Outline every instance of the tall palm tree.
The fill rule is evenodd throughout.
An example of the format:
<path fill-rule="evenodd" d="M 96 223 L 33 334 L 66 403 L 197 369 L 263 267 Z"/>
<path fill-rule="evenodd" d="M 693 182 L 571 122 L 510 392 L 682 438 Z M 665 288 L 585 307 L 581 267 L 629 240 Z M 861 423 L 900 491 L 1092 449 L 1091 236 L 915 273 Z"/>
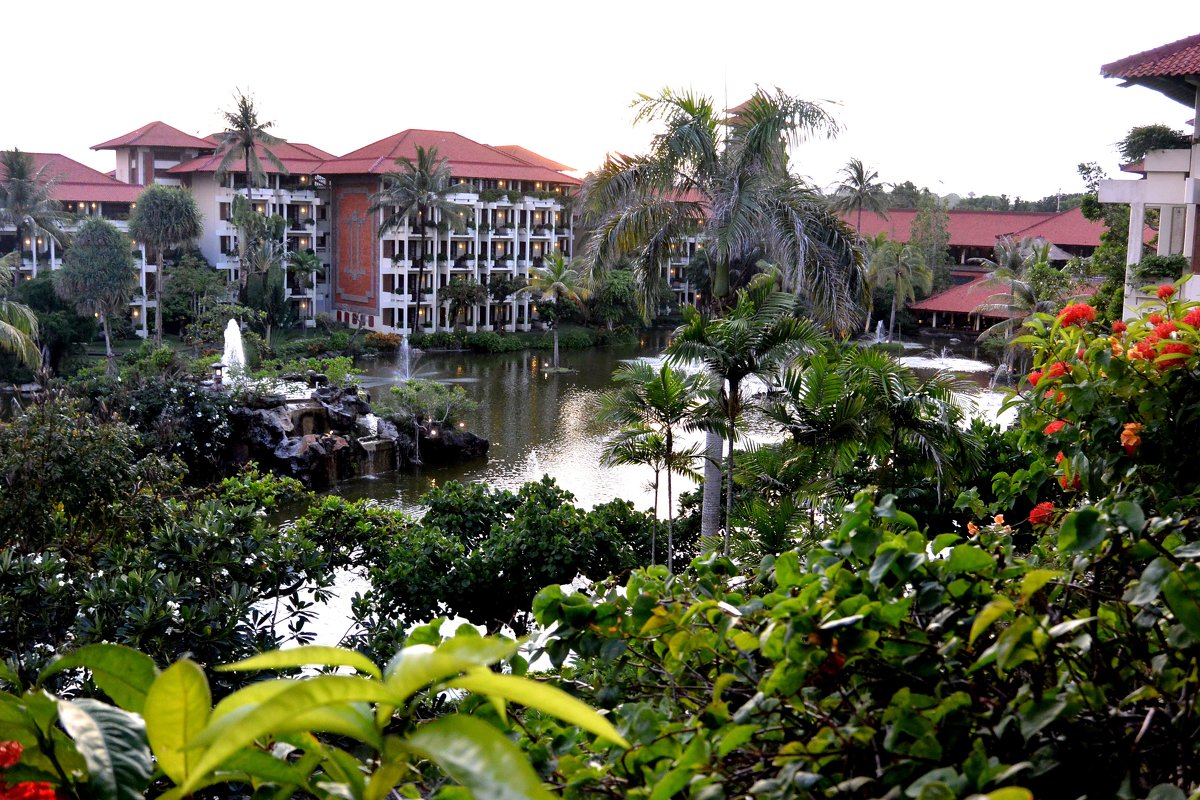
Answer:
<path fill-rule="evenodd" d="M 873 253 L 868 266 L 868 280 L 873 285 L 881 287 L 891 286 L 893 290 L 892 304 L 889 326 L 889 341 L 894 339 L 897 307 L 902 303 L 915 302 L 917 289 L 928 293 L 932 286 L 933 272 L 926 264 L 919 250 L 911 245 L 897 242 L 886 242 Z"/>
<path fill-rule="evenodd" d="M 269 162 L 281 173 L 288 174 L 287 168 L 270 148 L 285 142 L 269 132 L 274 125 L 273 121 L 260 121 L 253 97 L 243 93 L 240 89 L 235 91 L 235 107 L 233 111 L 224 110 L 220 111 L 227 128 L 216 136 L 218 146 L 214 154 L 221 157 L 216 173 L 216 181 L 220 184 L 239 155 L 243 160 L 248 192 L 254 185 L 266 185 L 267 176 L 258 154 L 260 149 Z"/>
<path fill-rule="evenodd" d="M 654 137 L 649 153 L 639 156 L 613 155 L 584 182 L 580 206 L 588 232 L 583 251 L 591 270 L 604 270 L 629 257 L 637 275 L 644 310 L 650 307 L 662 284 L 672 247 L 681 237 L 698 236 L 712 266 L 712 297 L 722 304 L 730 297 L 729 264 L 759 250 L 763 259 L 782 267 L 785 290 L 805 296 L 816 317 L 833 329 L 848 330 L 861 311 L 864 288 L 861 257 L 850 228 L 842 222 L 815 189 L 789 172 L 787 147 L 813 135 L 833 135 L 839 127 L 819 104 L 760 89 L 749 100 L 730 113 L 720 114 L 709 97 L 667 89 L 657 96 L 641 95 L 636 102 L 636 121 L 661 123 L 663 129 Z"/>
<path fill-rule="evenodd" d="M 8 299 L 7 291 L 13 284 L 20 253 L 16 251 L 0 257 L 0 349 L 14 353 L 25 365 L 35 369 L 40 363 L 40 353 L 37 345 L 38 331 L 38 323 L 34 312 L 25 305 Z"/>
<path fill-rule="evenodd" d="M 1017 243 L 1010 240 L 997 243 L 995 260 L 979 259 L 975 260 L 993 269 L 986 275 L 989 283 L 1006 289 L 990 296 L 975 309 L 974 313 L 1001 317 L 1000 321 L 983 330 L 977 338 L 981 341 L 1002 336 L 1006 342 L 1006 365 L 1011 373 L 1021 347 L 1012 341 L 1016 335 L 1036 313 L 1055 314 L 1066 300 L 1073 283 L 1068 276 L 1055 272 L 1048 262 L 1049 243 L 1038 245 L 1034 239 Z M 1039 279 L 1039 273 L 1052 276 L 1057 280 Z"/>
<path fill-rule="evenodd" d="M 643 431 L 661 437 L 661 463 L 666 472 L 668 507 L 667 567 L 673 572 L 673 474 L 693 474 L 690 465 L 699 457 L 699 448 L 693 447 L 677 450 L 675 444 L 676 430 L 690 420 L 711 392 L 708 377 L 698 373 L 688 375 L 679 373 L 666 363 L 657 368 L 645 362 L 636 362 L 623 365 L 612 375 L 616 388 L 603 394 L 600 400 L 600 418 L 628 429 Z M 649 444 L 646 434 L 642 434 L 641 444 Z"/>
<path fill-rule="evenodd" d="M 543 301 L 548 301 L 557 305 L 562 301 L 575 303 L 581 310 L 585 307 L 584 302 L 590 294 L 580 273 L 572 267 L 560 251 L 552 251 L 545 256 L 542 267 L 533 269 L 527 286 L 519 290 L 517 294 L 539 293 Z M 557 308 L 551 326 L 553 333 L 553 369 L 559 370 L 559 337 L 558 315 Z"/>
<path fill-rule="evenodd" d="M 155 299 L 156 303 L 155 344 L 162 345 L 162 287 L 165 280 L 164 254 L 167 249 L 187 244 L 201 235 L 203 231 L 203 217 L 191 192 L 187 188 L 152 184 L 141 193 L 129 221 L 129 229 L 131 237 L 146 244 L 156 255 Z"/>
<path fill-rule="evenodd" d="M 37 238 L 44 236 L 63 246 L 67 238 L 61 224 L 68 218 L 52 195 L 57 178 L 51 173 L 49 163 L 36 170 L 32 156 L 17 149 L 0 151 L 0 227 L 14 226 L 17 240 L 16 252 L 20 254 L 22 235 L 28 235 L 33 255 L 33 274 L 37 276 Z"/>
<path fill-rule="evenodd" d="M 712 377 L 721 382 L 717 400 L 727 445 L 725 461 L 726 517 L 724 552 L 729 553 L 733 500 L 733 463 L 736 432 L 744 405 L 742 394 L 744 380 L 753 376 L 768 380 L 779 366 L 801 352 L 814 350 L 828 339 L 810 320 L 800 320 L 793 316 L 795 297 L 789 293 L 775 291 L 769 282 L 759 282 L 740 292 L 736 303 L 724 317 L 708 317 L 691 308 L 685 308 L 684 324 L 676 331 L 668 352 L 670 358 L 678 362 L 698 362 L 704 365 Z M 704 530 L 705 535 L 712 535 L 712 530 Z"/>
<path fill-rule="evenodd" d="M 421 288 L 423 287 L 428 229 L 436 227 L 440 219 L 447 219 L 465 214 L 468 207 L 448 201 L 449 195 L 467 188 L 464 184 L 453 182 L 448 158 L 440 158 L 436 147 L 426 149 L 417 144 L 415 161 L 404 156 L 395 162 L 401 170 L 386 173 L 383 177 L 383 189 L 372 196 L 369 210 L 373 213 L 382 210 L 385 215 L 379 229 L 379 236 L 403 228 L 412 215 L 416 214 L 416 225 L 420 239 L 420 250 L 418 256 L 418 287 L 416 293 L 416 314 L 412 322 L 415 332 L 421 309 Z"/>
<path fill-rule="evenodd" d="M 848 212 L 854 209 L 857 213 L 855 229 L 856 235 L 861 236 L 862 213 L 864 208 L 886 219 L 887 200 L 885 184 L 878 181 L 878 172 L 873 170 L 869 171 L 858 158 L 852 158 L 841 171 L 843 179 L 836 188 L 832 206 L 835 210 Z"/>

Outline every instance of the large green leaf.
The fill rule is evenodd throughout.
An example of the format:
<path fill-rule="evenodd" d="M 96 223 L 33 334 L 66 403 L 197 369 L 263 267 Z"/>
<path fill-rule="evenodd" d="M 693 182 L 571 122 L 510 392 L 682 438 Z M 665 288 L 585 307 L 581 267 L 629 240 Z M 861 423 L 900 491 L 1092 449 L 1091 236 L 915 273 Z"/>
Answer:
<path fill-rule="evenodd" d="M 110 697 L 116 705 L 128 711 L 139 713 L 143 710 L 147 691 L 155 680 L 158 672 L 153 660 L 139 651 L 120 644 L 98 643 L 84 646 L 55 660 L 44 669 L 37 679 L 39 684 L 49 677 L 70 668 L 84 667 L 90 670 L 96 685 Z"/>
<path fill-rule="evenodd" d="M 972 624 L 969 636 L 969 644 L 973 644 L 980 634 L 999 618 L 1014 608 L 1013 602 L 1003 595 L 994 598 L 977 614 Z"/>
<path fill-rule="evenodd" d="M 1194 639 L 1200 640 L 1200 568 L 1189 562 L 1169 576 L 1163 584 L 1162 593 L 1167 605 L 1180 623 Z"/>
<path fill-rule="evenodd" d="M 298 684 L 295 679 L 278 678 L 262 680 L 244 687 L 222 699 L 213 710 L 210 722 L 214 723 L 229 714 L 247 705 L 258 705 Z"/>
<path fill-rule="evenodd" d="M 199 752 L 185 749 L 189 741 L 200 733 L 208 722 L 211 712 L 211 693 L 203 670 L 192 661 L 184 659 L 177 662 L 162 673 L 149 689 L 143 714 L 148 739 L 160 767 L 176 784 L 184 783 L 199 759 Z"/>
<path fill-rule="evenodd" d="M 482 721 L 462 715 L 451 715 L 420 727 L 408 739 L 409 744 L 438 765 L 448 775 L 469 789 L 476 800 L 553 800 L 554 796 L 543 785 L 522 751 L 493 727 Z"/>
<path fill-rule="evenodd" d="M 58 701 L 59 720 L 75 743 L 76 747 L 87 763 L 91 793 L 97 800 L 141 800 L 142 794 L 149 784 L 152 768 L 151 756 L 142 719 L 136 715 L 99 701 L 88 699 Z"/>
<path fill-rule="evenodd" d="M 976 546 L 967 544 L 956 545 L 952 550 L 946 566 L 947 571 L 952 574 L 980 572 L 988 569 L 994 565 L 995 561 L 994 557 L 987 552 Z"/>
<path fill-rule="evenodd" d="M 341 705 L 357 702 L 394 702 L 394 696 L 382 682 L 355 676 L 325 675 L 293 682 L 293 686 L 274 695 L 259 705 L 246 705 L 212 722 L 192 742 L 193 747 L 207 747 L 183 788 L 185 793 L 190 792 L 204 775 L 220 766 L 237 751 L 265 735 L 280 730 L 294 731 L 295 718 L 324 706 Z"/>
<path fill-rule="evenodd" d="M 461 636 L 445 642 L 436 648 L 429 645 L 415 645 L 403 648 L 385 668 L 385 683 L 403 702 L 422 687 L 476 667 L 494 663 L 512 654 L 517 646 L 515 642 L 491 638 Z"/>
<path fill-rule="evenodd" d="M 216 667 L 217 671 L 277 670 L 317 665 L 324 666 L 347 666 L 377 679 L 383 678 L 378 666 L 365 656 L 356 651 L 338 647 L 320 646 L 301 646 L 293 648 L 266 652 L 235 663 Z"/>
<path fill-rule="evenodd" d="M 1095 547 L 1106 539 L 1107 531 L 1105 526 L 1098 524 L 1099 512 L 1093 508 L 1087 507 L 1070 514 L 1064 519 L 1059 529 L 1058 544 L 1060 549 L 1069 552 L 1087 550 Z"/>
<path fill-rule="evenodd" d="M 472 692 L 496 696 L 547 712 L 594 734 L 623 747 L 629 746 L 609 721 L 586 704 L 554 686 L 526 678 L 494 673 L 484 668 L 476 668 L 467 674 L 448 683 L 449 687 L 465 689 Z"/>

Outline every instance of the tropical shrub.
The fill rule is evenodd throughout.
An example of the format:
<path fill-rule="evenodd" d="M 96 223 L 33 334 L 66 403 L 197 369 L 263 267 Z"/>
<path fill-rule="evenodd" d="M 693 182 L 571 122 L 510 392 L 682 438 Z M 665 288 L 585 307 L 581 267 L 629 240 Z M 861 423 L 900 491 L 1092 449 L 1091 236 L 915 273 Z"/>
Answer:
<path fill-rule="evenodd" d="M 391 388 L 390 392 L 377 400 L 374 407 L 374 413 L 394 423 L 402 430 L 409 430 L 414 423 L 446 425 L 455 425 L 477 409 L 478 403 L 470 399 L 461 386 L 452 386 L 431 381 L 412 379 Z"/>
<path fill-rule="evenodd" d="M 347 668 L 356 673 L 258 681 L 212 705 L 212 688 L 203 668 L 185 657 L 160 672 L 154 660 L 141 652 L 111 644 L 88 645 L 65 655 L 49 665 L 25 691 L 14 673 L 0 667 L 0 682 L 9 683 L 12 691 L 0 694 L 3 721 L 0 762 L 6 797 L 131 800 L 150 792 L 172 798 L 212 793 L 284 797 L 305 795 L 327 800 L 381 800 L 386 797 L 462 796 L 440 787 L 447 776 L 480 800 L 522 797 L 543 800 L 554 797 L 507 734 L 519 726 L 517 719 L 487 708 L 519 703 L 623 747 L 625 743 L 607 720 L 557 687 L 515 674 L 500 674 L 488 668 L 502 662 L 519 663 L 515 642 L 481 637 L 468 627 L 444 643 L 433 630 L 423 629 L 382 668 L 356 652 L 327 647 L 306 647 L 263 653 L 216 669 L 221 673 L 290 671 L 300 667 Z M 45 693 L 42 682 L 83 667 L 112 702 Z M 450 713 L 426 722 L 413 712 L 446 691 L 477 696 L 484 714 Z"/>
<path fill-rule="evenodd" d="M 364 336 L 364 343 L 366 347 L 377 350 L 387 352 L 393 352 L 400 349 L 403 340 L 402 336 L 399 334 L 371 331 Z"/>

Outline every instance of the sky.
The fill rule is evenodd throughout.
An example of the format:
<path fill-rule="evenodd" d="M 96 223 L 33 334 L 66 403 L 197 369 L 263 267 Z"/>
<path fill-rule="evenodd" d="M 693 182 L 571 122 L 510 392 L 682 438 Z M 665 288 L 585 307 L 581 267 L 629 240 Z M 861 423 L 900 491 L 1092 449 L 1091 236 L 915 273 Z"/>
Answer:
<path fill-rule="evenodd" d="M 1153 3 L 1059 0 L 988 2 L 811 2 L 614 0 L 525 3 L 467 0 L 448 3 L 209 0 L 202 5 L 155 2 L 84 3 L 66 0 L 52 6 L 15 2 L 3 12 L 7 31 L 5 52 L 10 78 L 5 114 L 0 119 L 0 148 L 61 153 L 104 171 L 114 168 L 113 153 L 88 148 L 158 119 L 197 136 L 223 129 L 219 110 L 232 108 L 235 89 L 248 90 L 278 135 L 340 155 L 407 128 L 448 129 L 489 145 L 519 144 L 584 172 L 599 166 L 608 152 L 642 153 L 655 130 L 649 125 L 633 127 L 631 103 L 639 93 L 655 94 L 667 86 L 711 95 L 720 108 L 737 105 L 761 85 L 824 104 L 842 127 L 838 137 L 803 143 L 793 151 L 793 169 L 823 188 L 832 187 L 849 158 L 859 158 L 885 182 L 912 181 L 939 194 L 1006 194 L 1030 199 L 1082 190 L 1076 164 L 1094 160 L 1118 178 L 1115 144 L 1133 126 L 1160 122 L 1184 130 L 1192 110 L 1149 90 L 1100 77 L 1100 65 L 1200 32 L 1200 4 L 1192 0 L 1157 0 Z M 29 65 L 31 79 L 16 79 L 19 64 Z"/>

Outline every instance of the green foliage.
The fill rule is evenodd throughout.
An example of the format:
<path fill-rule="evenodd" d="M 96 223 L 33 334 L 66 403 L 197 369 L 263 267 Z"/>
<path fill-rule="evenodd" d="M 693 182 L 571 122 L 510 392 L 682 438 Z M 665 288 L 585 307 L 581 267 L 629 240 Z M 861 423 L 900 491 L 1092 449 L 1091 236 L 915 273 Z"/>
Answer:
<path fill-rule="evenodd" d="M 222 459 L 231 433 L 229 418 L 231 403 L 228 395 L 207 391 L 192 381 L 174 378 L 159 378 L 134 383 L 116 399 L 122 404 L 116 409 L 127 422 L 135 427 L 142 435 L 141 446 L 148 452 L 178 457 L 186 467 L 189 481 L 196 484 L 206 484 L 223 473 Z M 157 352 L 172 353 L 166 347 Z"/>
<path fill-rule="evenodd" d="M 37 321 L 38 343 L 47 353 L 48 365 L 53 372 L 60 373 L 70 369 L 74 357 L 82 353 L 86 344 L 96 338 L 98 323 L 94 317 L 78 313 L 73 303 L 65 301 L 55 292 L 53 274 L 45 270 L 36 279 L 20 281 L 13 292 L 15 301 L 26 306 L 34 313 Z M 35 374 L 30 366 L 21 367 L 15 354 L 0 350 L 0 381 L 25 382 L 33 380 Z"/>
<path fill-rule="evenodd" d="M 936 196 L 928 195 L 918 199 L 917 213 L 913 220 L 909 236 L 909 244 L 919 252 L 924 264 L 934 272 L 933 291 L 940 291 L 949 285 L 949 252 L 948 213 L 942 203 Z"/>
<path fill-rule="evenodd" d="M 184 797 L 219 786 L 231 790 L 248 784 L 279 797 L 305 795 L 327 800 L 382 800 L 393 792 L 404 797 L 428 796 L 442 782 L 438 770 L 468 788 L 480 800 L 553 797 L 522 753 L 506 736 L 514 726 L 503 711 L 488 722 L 464 712 L 421 723 L 407 710 L 445 691 L 471 694 L 499 709 L 514 702 L 621 747 L 628 746 L 609 721 L 559 688 L 528 678 L 492 672 L 489 667 L 515 658 L 515 642 L 464 633 L 447 642 L 408 644 L 382 669 L 360 654 L 332 647 L 305 647 L 265 653 L 216 668 L 220 672 L 290 671 L 300 667 L 351 668 L 358 673 L 255 682 L 213 706 L 208 676 L 197 663 L 184 657 L 162 672 L 142 652 L 110 646 L 83 648 L 62 658 L 38 677 L 38 684 L 65 666 L 89 668 L 99 685 L 122 688 L 111 695 L 116 705 L 88 699 L 63 699 L 44 692 L 39 685 L 0 694 L 7 734 L 19 745 L 20 766 L 5 778 L 44 781 L 62 797 L 134 800 L 147 791 L 152 775 L 170 784 L 163 797 Z"/>
<path fill-rule="evenodd" d="M 455 278 L 450 281 L 448 285 L 441 290 L 441 297 L 449 301 L 449 311 L 450 319 L 456 322 L 463 313 L 469 308 L 485 303 L 488 298 L 488 289 L 472 278 Z"/>
<path fill-rule="evenodd" d="M 1133 127 L 1117 145 L 1118 150 L 1125 163 L 1140 161 L 1150 150 L 1190 149 L 1192 145 L 1191 137 L 1183 132 L 1161 124 L 1152 124 Z"/>
<path fill-rule="evenodd" d="M 427 424 L 454 425 L 478 409 L 478 403 L 470 399 L 463 388 L 430 381 L 412 379 L 391 388 L 390 393 L 376 401 L 375 414 L 390 420 L 403 430 L 410 429 L 414 423 Z"/>
<path fill-rule="evenodd" d="M 196 320 L 209 304 L 223 299 L 230 291 L 225 275 L 207 262 L 198 250 L 189 249 L 182 254 L 172 268 L 163 288 L 163 319 L 184 326 Z"/>
<path fill-rule="evenodd" d="M 1143 257 L 1141 261 L 1131 269 L 1137 280 L 1148 283 L 1163 279 L 1173 282 L 1178 280 L 1190 271 L 1190 262 L 1184 255 L 1171 255 L 1161 256 L 1156 254 Z"/>

